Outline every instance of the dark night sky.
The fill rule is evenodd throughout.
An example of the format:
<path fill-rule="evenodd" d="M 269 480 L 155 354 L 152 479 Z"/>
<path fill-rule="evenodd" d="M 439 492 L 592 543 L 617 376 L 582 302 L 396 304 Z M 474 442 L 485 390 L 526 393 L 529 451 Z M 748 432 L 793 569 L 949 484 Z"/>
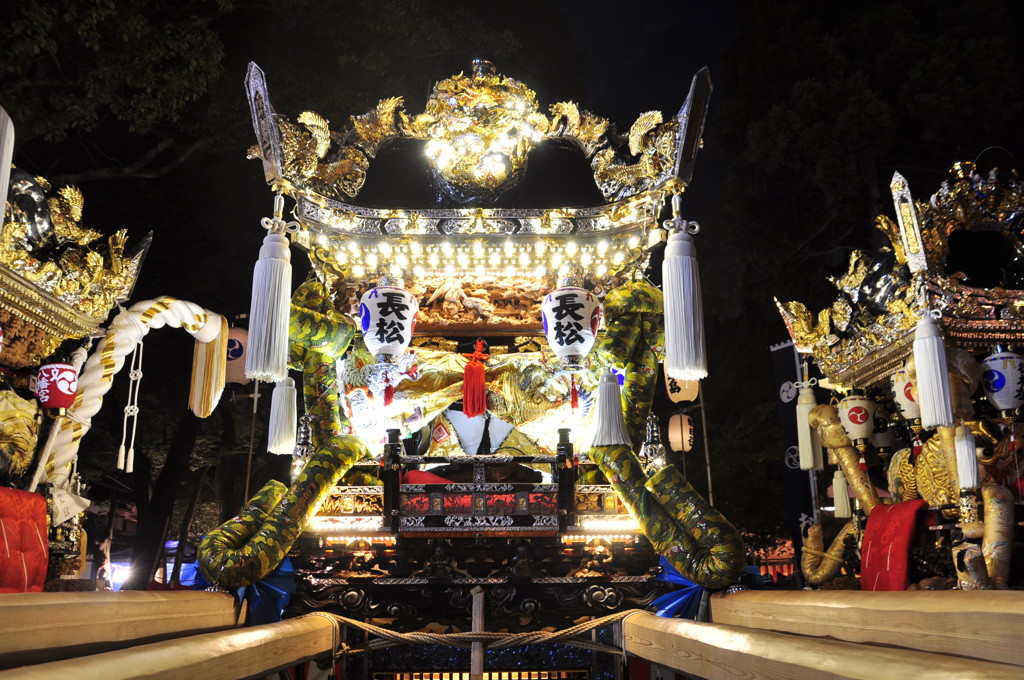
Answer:
<path fill-rule="evenodd" d="M 495 58 L 499 71 L 535 89 L 542 111 L 557 101 L 574 100 L 626 130 L 639 113 L 655 109 L 672 116 L 682 104 L 694 72 L 707 65 L 714 84 L 703 149 L 683 202 L 685 217 L 702 223 L 698 243 L 708 319 L 711 371 L 707 386 L 720 405 L 710 417 L 723 440 L 742 427 L 743 415 L 768 404 L 749 427 L 759 430 L 759 447 L 777 453 L 767 346 L 787 337 L 770 297 L 810 300 L 817 309 L 835 297 L 823 275 L 842 273 L 849 250 L 879 245 L 870 220 L 886 206 L 888 178 L 898 168 L 909 178 L 915 197 L 933 193 L 953 160 L 970 159 L 992 144 L 1010 149 L 988 155 L 1009 166 L 1021 142 L 1021 111 L 1020 4 L 980 0 L 960 2 L 866 2 L 855 6 L 799 3 L 525 0 L 519 3 L 470 3 L 491 28 L 510 28 L 520 46 L 507 59 Z M 302 13 L 265 14 L 264 6 L 238 2 L 234 13 L 213 23 L 225 46 L 224 77 L 213 86 L 228 95 L 216 118 L 203 118 L 203 125 L 226 131 L 229 141 L 156 179 L 85 182 L 85 224 L 108 230 L 125 226 L 137 237 L 152 229 L 156 235 L 133 300 L 165 295 L 184 297 L 228 316 L 248 311 L 251 272 L 263 234 L 258 221 L 271 210 L 272 196 L 257 162 L 244 159 L 245 148 L 254 142 L 242 82 L 250 59 L 264 68 L 275 109 L 292 118 L 309 108 L 328 117 L 335 129 L 382 97 L 406 95 L 406 111 L 419 112 L 433 82 L 467 68 L 476 51 L 502 47 L 475 44 L 471 34 L 457 50 L 416 56 L 371 78 L 357 75 L 310 37 Z M 132 135 L 124 124 L 108 124 L 91 136 L 76 134 L 64 145 L 31 144 L 19 149 L 14 162 L 36 174 L 54 175 L 131 161 L 154 139 Z M 366 197 L 398 184 L 382 159 L 367 181 Z M 351 75 L 366 102 L 354 103 L 333 95 Z M 531 159 L 537 187 L 558 185 Z M 748 432 L 731 444 L 742 457 L 753 447 Z M 303 254 L 293 251 L 296 285 L 304 274 Z M 154 355 L 175 341 L 153 333 Z M 412 83 L 403 91 L 394 85 L 409 70 Z M 371 49 L 401 51 L 402 45 L 373 44 Z M 174 135 L 176 130 L 159 129 L 154 137 Z"/>

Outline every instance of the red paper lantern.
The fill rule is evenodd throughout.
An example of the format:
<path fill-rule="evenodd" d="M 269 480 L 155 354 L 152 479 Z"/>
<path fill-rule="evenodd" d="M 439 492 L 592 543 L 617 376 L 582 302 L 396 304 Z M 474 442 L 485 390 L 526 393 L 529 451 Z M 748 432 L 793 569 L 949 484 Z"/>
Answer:
<path fill-rule="evenodd" d="M 36 395 L 43 407 L 50 409 L 67 409 L 73 404 L 77 390 L 77 372 L 72 365 L 65 363 L 55 363 L 46 365 L 40 367 L 37 377 L 36 388 Z"/>

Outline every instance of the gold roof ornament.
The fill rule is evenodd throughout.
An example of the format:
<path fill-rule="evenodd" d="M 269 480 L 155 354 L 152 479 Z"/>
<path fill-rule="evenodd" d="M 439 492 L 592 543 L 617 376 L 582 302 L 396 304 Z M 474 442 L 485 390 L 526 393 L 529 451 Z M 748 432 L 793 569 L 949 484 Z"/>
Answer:
<path fill-rule="evenodd" d="M 400 96 L 387 99 L 341 128 L 332 128 L 325 116 L 305 111 L 294 122 L 273 111 L 262 70 L 250 63 L 246 87 L 258 143 L 249 154 L 262 160 L 267 183 L 296 200 L 295 216 L 300 226 L 292 239 L 307 250 L 317 274 L 337 291 L 353 285 L 385 264 L 400 271 L 402 279 L 422 286 L 428 299 L 444 284 L 465 283 L 463 292 L 441 292 L 468 303 L 476 319 L 460 313 L 459 323 L 484 320 L 493 326 L 505 324 L 494 300 L 479 302 L 481 290 L 506 291 L 513 299 L 517 290 L 542 297 L 568 265 L 578 264 L 598 287 L 608 288 L 627 270 L 646 265 L 648 239 L 668 195 L 681 192 L 691 179 L 712 88 L 706 67 L 695 75 L 683 107 L 665 120 L 660 112 L 642 113 L 626 136 L 614 135 L 610 122 L 569 102 L 557 102 L 544 114 L 532 90 L 517 80 L 498 74 L 491 62 L 476 60 L 469 75 L 459 74 L 436 83 L 423 113 L 407 114 Z M 570 143 L 590 165 L 605 202 L 594 206 L 543 209 L 491 207 L 503 193 L 516 186 L 527 169 L 527 156 L 537 145 L 554 140 Z M 422 142 L 440 205 L 452 206 L 426 209 L 370 207 L 358 204 L 359 193 L 380 149 L 402 139 Z M 538 280 L 546 282 L 544 290 L 525 290 Z M 538 323 L 533 315 L 513 330 Z"/>
<path fill-rule="evenodd" d="M 120 230 L 106 238 L 81 224 L 84 202 L 83 194 L 76 187 L 64 187 L 54 191 L 44 178 L 33 177 L 20 169 L 12 169 L 5 217 L 0 233 L 0 325 L 4 328 L 5 338 L 0 364 L 17 369 L 33 366 L 54 352 L 64 340 L 81 338 L 95 331 L 115 305 L 130 296 L 151 238 L 147 237 L 130 252 L 126 252 L 127 230 Z"/>
<path fill-rule="evenodd" d="M 938 323 L 948 344 L 969 350 L 990 350 L 993 345 L 1024 343 L 1024 290 L 1019 289 L 1024 278 L 1024 271 L 1006 275 L 1000 285 L 990 288 L 971 287 L 964 272 L 947 271 L 950 236 L 956 232 L 999 232 L 1018 261 L 1024 261 L 1024 244 L 1019 223 L 1024 211 L 1024 183 L 1016 173 L 1001 180 L 996 169 L 983 178 L 972 163 L 955 163 L 949 177 L 927 203 L 913 200 L 906 179 L 896 172 L 891 184 L 896 220 L 881 214 L 874 225 L 889 237 L 890 246 L 880 250 L 870 262 L 862 251 L 853 251 L 846 275 L 831 279 L 840 293 L 833 304 L 815 314 L 800 302 L 776 302 L 798 351 L 810 354 L 835 388 L 865 387 L 889 377 L 911 355 L 916 318 L 927 308 L 943 311 Z"/>

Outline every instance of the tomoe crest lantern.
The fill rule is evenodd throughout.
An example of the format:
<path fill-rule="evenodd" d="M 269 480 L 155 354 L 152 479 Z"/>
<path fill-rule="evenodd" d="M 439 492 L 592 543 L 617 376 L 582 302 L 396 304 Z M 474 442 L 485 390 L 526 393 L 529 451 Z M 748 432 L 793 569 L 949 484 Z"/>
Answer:
<path fill-rule="evenodd" d="M 985 359 L 982 363 L 983 370 L 982 385 L 989 401 L 995 408 L 1001 411 L 1007 411 L 1018 408 L 1024 403 L 1024 388 L 1022 372 L 1024 368 L 1024 358 L 1014 352 L 1006 351 L 997 351 Z"/>

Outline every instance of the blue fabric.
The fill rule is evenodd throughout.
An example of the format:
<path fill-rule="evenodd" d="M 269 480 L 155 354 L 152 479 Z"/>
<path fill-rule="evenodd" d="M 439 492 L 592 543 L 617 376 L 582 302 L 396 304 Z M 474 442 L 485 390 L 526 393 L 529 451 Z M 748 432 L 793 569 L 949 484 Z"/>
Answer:
<path fill-rule="evenodd" d="M 685 618 L 692 619 L 696 618 L 704 588 L 686 578 L 662 556 L 660 560 L 662 571 L 655 579 L 680 586 L 681 588 L 660 597 L 653 601 L 651 605 L 654 609 L 657 616 L 669 618 Z"/>
<path fill-rule="evenodd" d="M 295 570 L 289 558 L 286 559 L 272 572 L 255 584 L 238 588 L 232 591 L 238 601 L 246 600 L 248 604 L 248 621 L 250 625 L 259 625 L 281 621 L 283 612 L 295 590 L 296 581 Z M 197 569 L 197 577 L 193 588 L 201 590 L 211 586 L 201 571 Z"/>

